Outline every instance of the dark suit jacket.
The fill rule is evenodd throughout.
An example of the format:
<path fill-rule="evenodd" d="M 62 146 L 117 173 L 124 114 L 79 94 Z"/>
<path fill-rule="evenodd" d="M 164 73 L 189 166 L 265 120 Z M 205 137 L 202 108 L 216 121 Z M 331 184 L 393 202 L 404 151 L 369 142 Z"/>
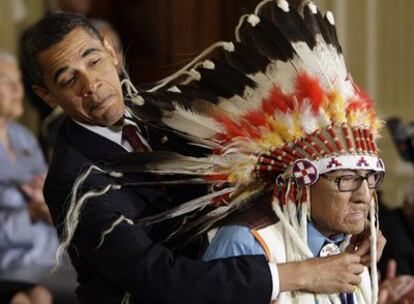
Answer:
<path fill-rule="evenodd" d="M 136 303 L 183 304 L 187 303 L 210 304 L 231 303 L 244 304 L 268 304 L 270 300 L 272 280 L 268 264 L 264 256 L 250 256 L 214 261 L 206 263 L 181 256 L 175 256 L 166 248 L 151 238 L 151 231 L 139 225 L 130 225 L 125 221 L 118 225 L 106 238 L 102 246 L 97 248 L 102 232 L 108 229 L 121 215 L 134 220 L 158 211 L 155 202 L 162 200 L 162 191 L 153 187 L 135 187 L 112 191 L 103 196 L 88 201 L 82 211 L 81 219 L 69 252 L 72 262 L 78 273 L 79 287 L 77 291 L 80 303 L 120 303 L 125 292 L 129 292 Z M 44 194 L 55 224 L 61 233 L 62 222 L 67 210 L 68 197 L 75 179 L 86 165 L 100 161 L 115 153 L 123 152 L 122 148 L 108 140 L 80 126 L 68 119 L 61 128 L 45 186 Z M 84 189 L 102 187 L 113 181 L 108 176 L 92 175 L 84 185 Z M 157 138 L 150 138 L 150 145 L 158 146 L 160 142 Z"/>

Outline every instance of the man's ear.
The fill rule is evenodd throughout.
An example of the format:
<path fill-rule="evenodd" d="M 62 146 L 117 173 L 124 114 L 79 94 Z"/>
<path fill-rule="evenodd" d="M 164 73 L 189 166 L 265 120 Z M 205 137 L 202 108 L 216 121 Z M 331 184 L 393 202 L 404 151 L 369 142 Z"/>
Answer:
<path fill-rule="evenodd" d="M 118 57 L 112 42 L 108 36 L 104 36 L 103 39 L 103 45 L 110 55 L 113 61 L 115 66 L 118 68 L 120 63 L 118 59 Z"/>
<path fill-rule="evenodd" d="M 37 96 L 38 96 L 46 103 L 52 108 L 55 108 L 57 105 L 53 97 L 50 93 L 49 90 L 41 86 L 37 85 L 33 85 L 32 88 L 32 89 Z"/>

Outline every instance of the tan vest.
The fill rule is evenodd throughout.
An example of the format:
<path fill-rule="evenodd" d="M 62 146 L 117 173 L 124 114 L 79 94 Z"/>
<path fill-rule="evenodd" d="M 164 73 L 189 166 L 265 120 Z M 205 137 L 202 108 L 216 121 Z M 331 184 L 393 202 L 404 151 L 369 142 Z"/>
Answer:
<path fill-rule="evenodd" d="M 253 229 L 252 233 L 262 246 L 269 261 L 277 263 L 285 263 L 287 259 L 286 256 L 286 250 L 284 241 L 282 224 L 279 222 L 277 223 L 257 230 Z M 295 303 L 306 304 L 322 304 L 341 303 L 338 295 L 333 295 L 319 294 L 304 292 L 283 292 L 279 294 L 277 303 L 284 304 L 291 304 Z M 368 304 L 371 300 L 371 287 L 370 276 L 367 268 L 366 267 L 361 275 L 361 283 L 359 289 L 354 294 L 354 303 L 363 304 Z"/>

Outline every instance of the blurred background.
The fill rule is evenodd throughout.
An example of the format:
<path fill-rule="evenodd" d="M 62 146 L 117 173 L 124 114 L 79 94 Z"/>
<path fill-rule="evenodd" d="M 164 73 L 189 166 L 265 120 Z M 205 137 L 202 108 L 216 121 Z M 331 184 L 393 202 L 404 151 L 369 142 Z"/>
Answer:
<path fill-rule="evenodd" d="M 251 10 L 259 1 L 255 0 L 77 0 L 65 1 L 83 7 L 87 16 L 108 21 L 120 36 L 126 58 L 127 67 L 133 80 L 137 83 L 155 80 L 178 68 L 204 48 L 216 40 L 232 39 L 233 29 L 240 15 Z M 414 26 L 413 22 L 414 0 L 315 0 L 316 4 L 323 10 L 333 10 L 349 69 L 357 83 L 367 91 L 377 104 L 378 111 L 383 119 L 395 116 L 405 121 L 414 120 L 414 82 L 414 61 L 410 58 L 414 52 Z M 14 53 L 18 50 L 20 35 L 25 28 L 47 13 L 55 9 L 57 0 L 0 0 L 0 47 Z M 386 162 L 387 174 L 383 189 L 384 201 L 391 206 L 398 206 L 402 201 L 400 186 L 414 175 L 412 166 L 400 159 L 388 131 L 384 129 L 383 136 L 379 144 Z M 37 134 L 39 116 L 34 107 L 27 103 L 22 122 Z"/>
<path fill-rule="evenodd" d="M 331 10 L 335 15 L 338 32 L 348 67 L 356 83 L 368 92 L 376 104 L 379 115 L 384 121 L 396 117 L 404 124 L 399 124 L 396 119 L 392 125 L 394 130 L 392 137 L 388 127 L 384 127 L 379 144 L 387 171 L 382 191 L 382 203 L 380 215 L 381 228 L 389 243 L 382 258 L 381 273 L 392 273 L 383 277 L 381 290 L 397 290 L 396 285 L 404 283 L 405 277 L 395 277 L 395 274 L 411 274 L 410 280 L 414 283 L 414 169 L 414 62 L 410 56 L 414 54 L 414 0 L 313 0 L 322 11 Z M 141 84 L 159 79 L 178 69 L 212 43 L 219 40 L 232 40 L 235 27 L 241 15 L 252 11 L 260 0 L 0 0 L 0 49 L 18 56 L 21 37 L 29 26 L 47 14 L 63 11 L 83 14 L 90 18 L 101 33 L 108 34 L 125 58 L 126 66 L 134 83 Z M 25 110 L 19 121 L 38 137 L 42 133 L 41 122 L 51 112 L 41 103 L 37 104 L 30 92 L 26 90 Z M 74 271 L 55 277 L 48 277 L 49 282 L 40 282 L 50 289 L 57 304 L 74 303 Z M 8 282 L 1 281 L 2 269 L 0 269 L 0 303 Z M 8 61 L 8 73 L 17 69 L 16 62 Z M 384 303 L 399 303 L 401 294 Z M 0 221 L 0 226 L 4 231 L 7 223 Z M 414 303 L 414 292 L 413 288 L 410 303 Z M 2 203 L 0 199 L 0 214 L 7 211 L 1 210 Z M 49 124 L 49 128 L 54 130 L 53 125 Z M 43 201 L 39 206 L 45 206 Z M 288 0 L 294 2 L 301 0 Z"/>

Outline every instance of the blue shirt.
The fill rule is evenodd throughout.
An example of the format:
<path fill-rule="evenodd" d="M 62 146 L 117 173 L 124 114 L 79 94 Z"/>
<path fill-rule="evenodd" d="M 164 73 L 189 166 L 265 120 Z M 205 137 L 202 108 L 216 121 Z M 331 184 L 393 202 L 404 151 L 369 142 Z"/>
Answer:
<path fill-rule="evenodd" d="M 55 255 L 58 244 L 58 239 L 54 227 L 41 221 L 32 223 L 27 208 L 28 201 L 19 188 L 20 185 L 31 181 L 34 176 L 45 173 L 47 169 L 42 153 L 35 138 L 31 135 L 29 131 L 19 124 L 12 122 L 7 125 L 7 130 L 16 158 L 15 163 L 10 159 L 5 146 L 0 142 L 0 279 L 21 280 L 36 282 L 39 278 L 55 264 Z"/>
<path fill-rule="evenodd" d="M 224 226 L 219 229 L 203 256 L 202 259 L 206 261 L 222 258 L 244 255 L 264 255 L 265 253 L 263 248 L 259 242 L 255 238 L 248 227 L 242 226 L 234 225 L 232 226 Z M 319 252 L 326 241 L 327 242 L 336 243 L 344 240 L 344 235 L 339 235 L 333 239 L 329 239 L 322 235 L 315 227 L 312 222 L 308 222 L 308 245 L 314 256 L 318 256 Z"/>

